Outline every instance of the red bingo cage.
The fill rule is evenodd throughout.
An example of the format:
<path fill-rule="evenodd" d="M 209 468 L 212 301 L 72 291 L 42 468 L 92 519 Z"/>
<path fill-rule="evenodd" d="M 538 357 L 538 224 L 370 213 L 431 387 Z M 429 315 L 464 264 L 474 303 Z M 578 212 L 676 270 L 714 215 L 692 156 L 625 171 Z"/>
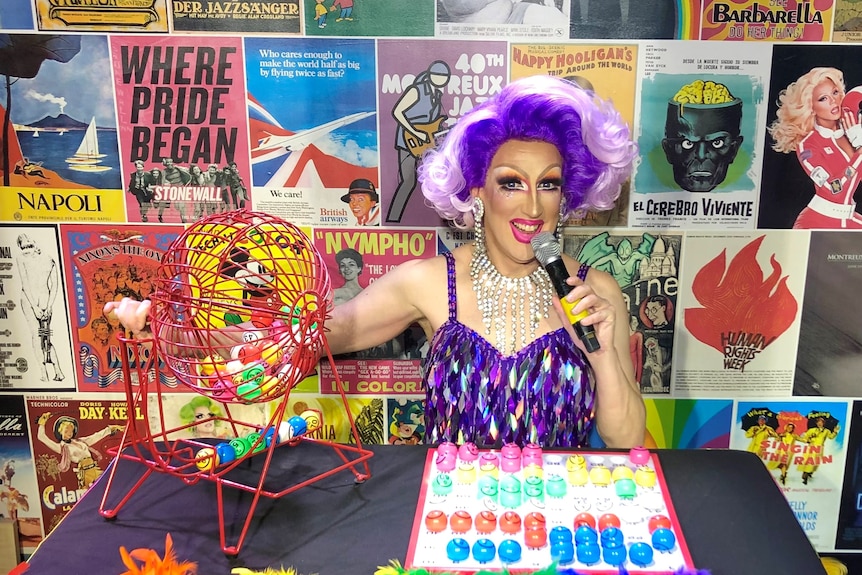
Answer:
<path fill-rule="evenodd" d="M 335 473 L 350 469 L 358 483 L 371 477 L 367 461 L 373 453 L 363 447 L 325 336 L 324 325 L 332 304 L 330 278 L 325 264 L 307 236 L 294 225 L 266 214 L 242 210 L 212 215 L 190 226 L 171 244 L 159 268 L 149 316 L 150 339 L 121 339 L 125 388 L 131 416 L 110 470 L 100 508 L 101 515 L 112 520 L 153 472 L 175 475 L 190 485 L 204 479 L 217 485 L 219 530 L 222 549 L 228 555 L 239 554 L 260 497 L 278 498 Z M 291 388 L 314 371 L 320 357 L 328 357 L 351 429 L 352 443 L 342 444 L 313 437 L 322 424 L 323 414 L 312 409 L 284 419 Z M 335 449 L 337 464 L 313 476 L 273 487 L 266 481 L 275 450 L 305 442 Z M 166 423 L 161 391 L 182 385 L 220 404 L 220 412 L 178 427 Z M 227 542 L 223 488 L 234 488 L 252 493 L 251 504 L 235 542 Z M 267 423 L 243 421 L 231 416 L 231 407 L 265 402 L 272 407 Z M 192 428 L 213 423 L 217 419 L 234 431 L 232 440 L 218 442 L 197 437 Z M 143 464 L 143 475 L 129 488 L 114 485 L 119 465 Z M 249 479 L 249 458 L 263 459 Z"/>

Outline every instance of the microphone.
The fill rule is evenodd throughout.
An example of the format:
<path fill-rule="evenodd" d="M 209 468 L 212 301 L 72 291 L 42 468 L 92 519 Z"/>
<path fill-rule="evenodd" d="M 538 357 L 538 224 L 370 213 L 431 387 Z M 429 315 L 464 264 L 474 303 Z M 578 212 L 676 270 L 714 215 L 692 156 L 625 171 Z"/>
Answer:
<path fill-rule="evenodd" d="M 573 328 L 587 351 L 591 353 L 601 349 L 593 325 L 584 326 L 579 322 L 589 314 L 585 311 L 578 314 L 573 314 L 573 309 L 577 302 L 570 303 L 564 298 L 574 288 L 566 283 L 569 274 L 561 255 L 561 247 L 552 233 L 548 232 L 541 232 L 531 238 L 531 244 L 536 258 L 546 270 L 557 293 L 560 298 L 560 302 L 567 317 L 572 322 Z"/>

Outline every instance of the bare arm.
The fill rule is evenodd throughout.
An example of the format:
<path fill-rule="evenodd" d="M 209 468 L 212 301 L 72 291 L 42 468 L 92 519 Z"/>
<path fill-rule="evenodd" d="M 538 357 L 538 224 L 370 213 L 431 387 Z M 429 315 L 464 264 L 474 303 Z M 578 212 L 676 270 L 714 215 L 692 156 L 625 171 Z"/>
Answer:
<path fill-rule="evenodd" d="M 429 284 L 428 279 L 435 263 L 429 260 L 414 260 L 403 263 L 374 282 L 349 301 L 334 308 L 332 315 L 326 322 L 327 340 L 333 353 L 336 354 L 367 349 L 390 340 L 402 332 L 413 323 L 425 319 L 426 315 L 423 311 L 422 297 Z"/>
<path fill-rule="evenodd" d="M 645 407 L 634 374 L 634 369 L 628 349 L 629 335 L 629 315 L 619 287 L 615 280 L 607 273 L 590 269 L 586 286 L 578 278 L 569 278 L 568 283 L 576 288 L 566 297 L 571 301 L 581 300 L 572 311 L 593 310 L 581 323 L 585 325 L 594 325 L 602 349 L 586 354 L 596 376 L 595 419 L 598 433 L 609 448 L 627 448 L 642 445 L 645 437 Z"/>

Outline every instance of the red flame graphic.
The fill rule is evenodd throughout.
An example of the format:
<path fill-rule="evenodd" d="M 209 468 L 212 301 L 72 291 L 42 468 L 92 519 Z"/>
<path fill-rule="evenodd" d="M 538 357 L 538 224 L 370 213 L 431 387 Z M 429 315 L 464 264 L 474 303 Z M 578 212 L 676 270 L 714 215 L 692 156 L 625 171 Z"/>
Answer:
<path fill-rule="evenodd" d="M 698 272 L 692 285 L 693 294 L 703 308 L 686 308 L 684 316 L 685 326 L 695 338 L 723 353 L 722 335 L 730 332 L 762 335 L 766 341 L 770 342 L 787 330 L 794 320 L 798 309 L 798 302 L 786 285 L 787 276 L 781 277 L 781 267 L 772 253 L 770 260 L 773 272 L 764 280 L 762 270 L 755 257 L 765 236 L 761 236 L 745 246 L 734 258 L 725 272 L 726 249 Z"/>

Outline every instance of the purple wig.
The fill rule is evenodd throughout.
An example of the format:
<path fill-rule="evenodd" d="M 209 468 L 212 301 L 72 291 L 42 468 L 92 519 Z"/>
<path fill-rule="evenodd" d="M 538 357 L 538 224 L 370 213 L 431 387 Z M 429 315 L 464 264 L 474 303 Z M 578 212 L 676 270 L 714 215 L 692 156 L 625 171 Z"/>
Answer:
<path fill-rule="evenodd" d="M 563 209 L 566 216 L 576 211 L 609 209 L 618 196 L 622 184 L 630 175 L 633 162 L 637 155 L 637 146 L 630 139 L 630 132 L 617 111 L 608 103 L 570 82 L 549 76 L 533 76 L 510 83 L 498 94 L 479 104 L 458 120 L 438 148 L 426 152 L 418 169 L 418 178 L 427 202 L 442 217 L 453 221 L 458 228 L 473 226 L 471 209 L 474 201 L 469 192 L 474 188 L 483 187 L 492 158 L 502 144 L 509 140 L 543 141 L 556 146 L 562 156 L 563 172 Z"/>

